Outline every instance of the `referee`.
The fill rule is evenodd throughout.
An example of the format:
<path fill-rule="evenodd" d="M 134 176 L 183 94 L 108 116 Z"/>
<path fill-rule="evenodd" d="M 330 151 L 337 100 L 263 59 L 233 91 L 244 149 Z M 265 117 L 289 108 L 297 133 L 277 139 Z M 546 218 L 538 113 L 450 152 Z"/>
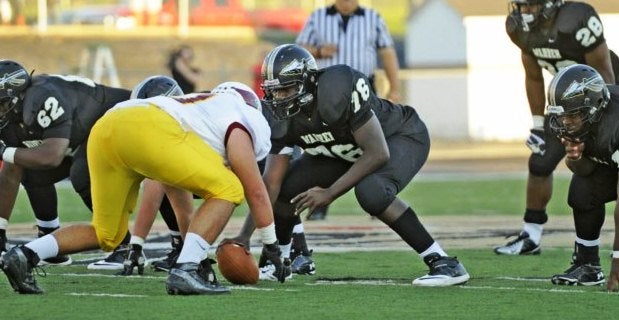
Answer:
<path fill-rule="evenodd" d="M 337 64 L 346 64 L 364 73 L 370 80 L 374 89 L 375 71 L 377 67 L 377 53 L 380 57 L 389 83 L 389 91 L 386 98 L 394 102 L 398 102 L 400 98 L 399 83 L 397 77 L 399 67 L 393 41 L 384 21 L 376 10 L 359 6 L 358 0 L 336 0 L 333 5 L 316 9 L 310 16 L 297 38 L 296 43 L 308 49 L 317 60 L 318 66 L 322 68 Z"/>

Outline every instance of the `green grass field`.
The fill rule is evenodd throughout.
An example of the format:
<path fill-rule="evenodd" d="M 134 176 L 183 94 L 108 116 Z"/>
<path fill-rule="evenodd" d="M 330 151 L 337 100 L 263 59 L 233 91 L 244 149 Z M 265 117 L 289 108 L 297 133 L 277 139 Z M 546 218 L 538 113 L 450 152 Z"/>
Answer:
<path fill-rule="evenodd" d="M 411 286 L 411 280 L 426 273 L 426 267 L 414 253 L 405 251 L 366 252 L 360 251 L 334 253 L 314 252 L 318 270 L 315 276 L 297 276 L 283 284 L 263 282 L 253 286 L 231 286 L 232 294 L 223 296 L 168 296 L 165 290 L 165 274 L 147 270 L 144 276 L 118 277 L 111 272 L 93 272 L 80 265 L 45 268 L 46 276 L 36 277 L 46 292 L 43 296 L 25 296 L 12 293 L 6 277 L 0 276 L 1 319 L 220 319 L 531 319 L 611 319 L 616 312 L 618 294 L 607 294 L 602 287 L 560 287 L 550 284 L 549 277 L 568 268 L 571 244 L 566 242 L 565 247 L 545 248 L 542 255 L 518 257 L 497 256 L 487 249 L 452 249 L 449 254 L 456 255 L 464 263 L 473 278 L 463 286 L 444 288 L 420 288 Z M 401 197 L 414 204 L 421 216 L 444 215 L 522 215 L 524 179 L 511 178 L 498 180 L 491 179 L 462 181 L 433 181 L 421 179 L 402 192 Z M 86 220 L 89 215 L 77 197 L 71 191 L 61 190 L 61 217 L 64 222 Z M 558 178 L 555 185 L 556 190 L 549 210 L 554 214 L 570 214 L 565 201 L 568 179 Z M 361 214 L 350 193 L 332 205 L 329 215 Z M 33 221 L 29 206 L 21 191 L 13 222 Z M 609 271 L 609 260 L 602 256 L 603 270 Z M 84 256 L 74 255 L 74 261 Z"/>

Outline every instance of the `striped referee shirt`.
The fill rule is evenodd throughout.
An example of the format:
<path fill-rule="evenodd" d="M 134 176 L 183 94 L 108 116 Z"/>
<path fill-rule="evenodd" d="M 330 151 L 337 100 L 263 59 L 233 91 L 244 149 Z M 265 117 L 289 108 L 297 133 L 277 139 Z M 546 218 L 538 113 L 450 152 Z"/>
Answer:
<path fill-rule="evenodd" d="M 384 21 L 377 11 L 359 6 L 355 12 L 347 19 L 337 12 L 335 5 L 320 8 L 313 11 L 297 38 L 296 43 L 300 45 L 308 45 L 318 47 L 327 44 L 337 44 L 338 50 L 334 56 L 324 59 L 317 59 L 318 66 L 321 68 L 337 64 L 345 64 L 364 73 L 368 76 L 373 75 L 377 65 L 377 49 L 393 46 L 393 41 Z"/>

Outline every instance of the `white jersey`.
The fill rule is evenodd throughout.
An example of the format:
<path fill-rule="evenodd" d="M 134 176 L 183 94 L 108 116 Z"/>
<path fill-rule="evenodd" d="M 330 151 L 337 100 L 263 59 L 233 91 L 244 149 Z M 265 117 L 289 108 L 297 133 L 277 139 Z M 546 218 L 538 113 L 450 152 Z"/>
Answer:
<path fill-rule="evenodd" d="M 215 94 L 205 93 L 197 93 L 174 97 L 159 96 L 146 99 L 134 99 L 119 103 L 107 112 L 112 112 L 117 109 L 123 108 L 144 106 L 149 104 L 157 107 L 165 111 L 178 121 L 184 130 L 196 133 L 201 139 L 215 150 L 228 162 L 225 149 L 225 144 L 231 130 L 235 128 L 244 128 L 251 136 L 257 161 L 264 159 L 271 148 L 270 135 L 270 127 L 261 112 L 247 105 L 243 99 L 236 95 L 224 92 Z"/>

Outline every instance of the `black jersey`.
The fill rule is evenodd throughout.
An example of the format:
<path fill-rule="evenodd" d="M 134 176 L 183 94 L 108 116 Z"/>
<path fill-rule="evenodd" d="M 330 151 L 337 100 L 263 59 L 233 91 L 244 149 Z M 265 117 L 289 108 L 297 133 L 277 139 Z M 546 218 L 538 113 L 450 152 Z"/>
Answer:
<path fill-rule="evenodd" d="M 75 76 L 49 75 L 40 75 L 33 77 L 31 86 L 26 90 L 23 102 L 23 121 L 22 125 L 28 134 L 28 139 L 66 138 L 70 140 L 69 147 L 73 149 L 86 141 L 91 128 L 102 115 L 117 102 L 111 103 L 106 100 L 106 87 L 86 78 Z M 122 90 L 126 91 L 122 100 L 128 99 L 130 94 L 129 90 Z"/>
<path fill-rule="evenodd" d="M 607 106 L 599 122 L 593 127 L 590 135 L 585 141 L 585 148 L 583 152 L 583 156 L 587 157 L 595 162 L 611 166 L 615 168 L 619 167 L 619 86 L 614 85 L 609 87 L 611 94 L 611 100 Z"/>
<path fill-rule="evenodd" d="M 386 138 L 395 135 L 413 135 L 427 130 L 424 123 L 420 120 L 416 112 L 412 107 L 394 104 L 387 100 L 378 98 L 370 88 L 370 83 L 366 76 L 346 65 L 337 65 L 323 69 L 318 72 L 313 104 L 310 112 L 303 110 L 287 121 L 278 121 L 272 122 L 272 154 L 277 154 L 285 147 L 301 146 L 306 154 L 327 156 L 353 162 L 362 155 L 362 151 L 356 143 L 353 136 L 353 132 L 369 121 L 372 115 L 376 115 Z"/>
<path fill-rule="evenodd" d="M 506 30 L 511 40 L 524 52 L 536 58 L 539 65 L 554 75 L 559 70 L 575 63 L 586 64 L 585 54 L 593 50 L 605 41 L 601 20 L 593 7 L 587 3 L 577 2 L 566 2 L 559 9 L 552 24 L 549 29 L 543 29 L 537 26 L 527 33 L 509 16 L 506 20 Z"/>

